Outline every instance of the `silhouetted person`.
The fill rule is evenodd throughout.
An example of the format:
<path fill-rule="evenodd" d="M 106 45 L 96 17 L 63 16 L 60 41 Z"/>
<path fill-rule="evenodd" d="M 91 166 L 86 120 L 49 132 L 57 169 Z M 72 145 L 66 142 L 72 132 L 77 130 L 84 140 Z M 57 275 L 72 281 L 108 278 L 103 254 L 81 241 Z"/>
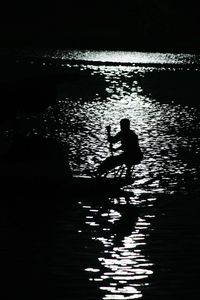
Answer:
<path fill-rule="evenodd" d="M 139 145 L 138 138 L 137 134 L 132 130 L 130 128 L 130 120 L 125 118 L 120 121 L 120 125 L 121 129 L 115 136 L 111 136 L 110 131 L 110 126 L 106 126 L 108 136 L 108 140 L 110 143 L 111 149 L 111 153 L 122 149 L 122 153 L 116 156 L 112 155 L 104 160 L 98 168 L 96 173 L 100 176 L 110 170 L 120 165 L 125 164 L 127 167 L 127 177 L 131 176 L 130 175 L 131 166 L 140 163 L 143 157 L 143 155 Z M 117 148 L 113 149 L 112 144 L 117 142 L 121 142 L 121 146 Z"/>

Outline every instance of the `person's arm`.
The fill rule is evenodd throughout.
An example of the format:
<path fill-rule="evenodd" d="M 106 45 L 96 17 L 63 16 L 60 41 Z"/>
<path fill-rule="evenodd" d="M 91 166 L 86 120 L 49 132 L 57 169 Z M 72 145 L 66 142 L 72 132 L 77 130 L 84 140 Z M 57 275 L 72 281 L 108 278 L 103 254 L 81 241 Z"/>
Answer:
<path fill-rule="evenodd" d="M 112 143 L 116 143 L 116 142 L 120 141 L 120 137 L 118 132 L 115 136 L 111 136 L 111 132 L 110 134 L 111 130 L 111 126 L 110 125 L 106 127 L 107 133 L 107 138 L 108 142 Z"/>
<path fill-rule="evenodd" d="M 113 143 L 115 143 L 119 141 L 120 141 L 120 133 L 118 133 L 114 136 L 111 136 L 110 131 L 111 131 L 111 127 L 109 126 L 106 127 L 107 131 L 107 139 L 110 144 L 110 151 L 113 155 L 113 152 L 115 152 L 119 150 L 122 150 L 122 146 L 116 147 L 118 148 L 113 148 Z"/>

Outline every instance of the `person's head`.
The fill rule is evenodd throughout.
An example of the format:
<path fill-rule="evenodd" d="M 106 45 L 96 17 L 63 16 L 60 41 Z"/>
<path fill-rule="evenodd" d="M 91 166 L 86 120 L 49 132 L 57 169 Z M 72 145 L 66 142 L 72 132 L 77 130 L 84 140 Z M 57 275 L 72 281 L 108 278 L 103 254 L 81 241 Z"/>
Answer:
<path fill-rule="evenodd" d="M 122 119 L 120 121 L 120 126 L 122 131 L 126 131 L 130 129 L 130 120 L 126 118 Z"/>

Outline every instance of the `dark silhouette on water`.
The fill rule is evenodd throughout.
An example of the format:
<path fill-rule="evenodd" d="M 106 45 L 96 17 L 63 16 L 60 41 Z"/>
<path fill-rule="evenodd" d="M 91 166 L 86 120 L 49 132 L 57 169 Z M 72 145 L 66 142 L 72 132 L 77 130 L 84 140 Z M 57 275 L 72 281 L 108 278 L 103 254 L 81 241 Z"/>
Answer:
<path fill-rule="evenodd" d="M 125 237 L 131 235 L 138 220 L 139 214 L 137 207 L 133 205 L 130 201 L 129 196 L 125 196 L 126 202 L 124 205 L 120 204 L 113 206 L 113 209 L 116 209 L 121 215 L 120 219 L 112 225 L 111 229 L 111 233 L 114 234 L 114 240 L 115 246 L 120 245 L 123 241 Z"/>
<path fill-rule="evenodd" d="M 101 175 L 118 166 L 125 164 L 127 168 L 126 174 L 127 178 L 131 176 L 131 168 L 132 166 L 140 163 L 143 157 L 143 155 L 139 145 L 138 137 L 136 133 L 132 130 L 130 128 L 130 120 L 125 118 L 121 119 L 120 123 L 121 131 L 116 134 L 115 136 L 111 136 L 110 132 L 111 128 L 110 126 L 107 126 L 108 141 L 110 142 L 110 146 L 111 156 L 105 159 L 100 165 L 97 170 L 97 174 L 101 176 Z M 121 146 L 117 148 L 113 148 L 111 144 L 121 142 Z M 114 156 L 113 153 L 114 152 L 120 150 L 124 151 L 121 154 Z"/>

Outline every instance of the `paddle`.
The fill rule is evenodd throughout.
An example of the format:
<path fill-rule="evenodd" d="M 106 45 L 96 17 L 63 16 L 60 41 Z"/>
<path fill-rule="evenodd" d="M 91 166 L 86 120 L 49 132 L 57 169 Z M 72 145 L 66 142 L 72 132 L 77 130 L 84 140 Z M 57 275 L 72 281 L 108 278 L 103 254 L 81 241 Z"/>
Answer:
<path fill-rule="evenodd" d="M 109 143 L 109 149 L 112 157 L 114 155 L 113 152 L 114 154 L 113 148 L 113 144 L 110 138 L 111 136 L 111 126 L 109 125 L 107 126 L 106 127 L 107 132 L 107 136 Z M 115 179 L 120 172 L 120 177 L 122 176 L 124 168 L 122 163 L 122 165 L 118 167 L 120 168 L 118 169 L 114 168 L 114 178 L 115 176 Z"/>
<path fill-rule="evenodd" d="M 111 131 L 111 126 L 109 125 L 107 126 L 106 127 L 108 140 L 109 142 L 109 149 L 112 156 L 113 154 L 113 145 L 111 141 L 110 142 L 110 138 L 111 134 L 110 135 Z"/>
<path fill-rule="evenodd" d="M 111 126 L 109 125 L 107 126 L 106 127 L 108 140 L 109 142 L 109 148 L 111 155 L 112 157 L 113 155 L 113 144 L 110 139 L 111 135 Z M 117 173 L 116 169 L 114 169 L 114 177 L 116 177 Z"/>

